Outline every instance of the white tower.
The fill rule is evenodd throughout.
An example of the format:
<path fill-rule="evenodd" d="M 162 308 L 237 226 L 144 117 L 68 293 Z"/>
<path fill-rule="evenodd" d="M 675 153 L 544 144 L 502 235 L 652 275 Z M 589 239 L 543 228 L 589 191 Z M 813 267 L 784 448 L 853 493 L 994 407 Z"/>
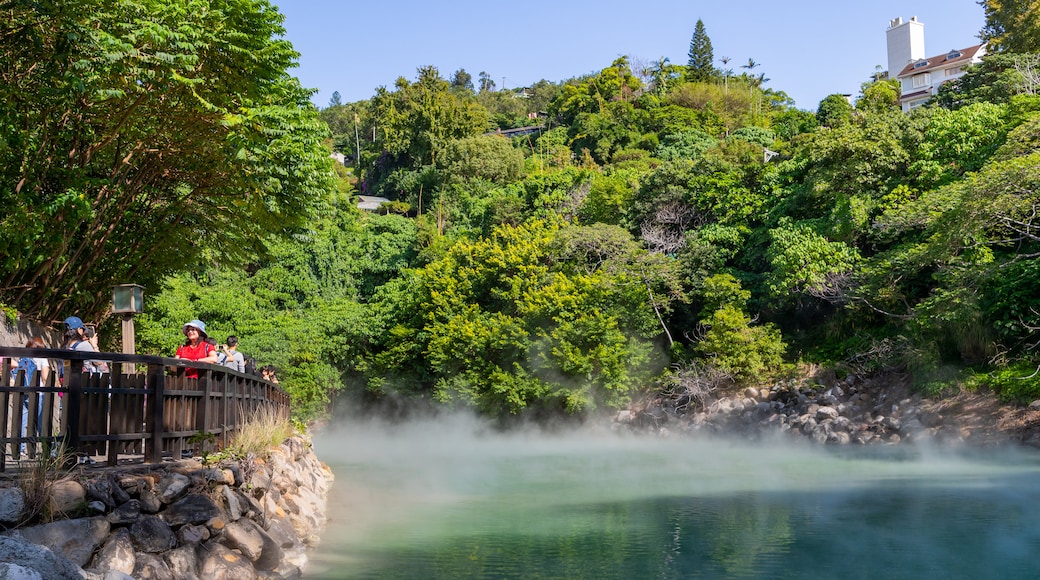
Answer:
<path fill-rule="evenodd" d="M 909 63 L 926 57 L 924 41 L 924 24 L 918 21 L 916 16 L 912 16 L 909 21 L 905 21 L 900 17 L 891 20 L 886 32 L 887 40 L 888 72 L 890 78 L 894 78 Z"/>

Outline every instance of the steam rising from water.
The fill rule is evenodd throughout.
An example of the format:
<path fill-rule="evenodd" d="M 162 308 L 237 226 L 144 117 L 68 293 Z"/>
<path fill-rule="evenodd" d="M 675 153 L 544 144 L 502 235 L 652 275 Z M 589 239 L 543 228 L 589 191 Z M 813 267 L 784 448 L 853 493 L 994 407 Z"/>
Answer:
<path fill-rule="evenodd" d="M 661 439 L 585 430 L 545 433 L 534 430 L 499 433 L 470 418 L 456 418 L 395 424 L 351 422 L 328 428 L 314 436 L 316 455 L 332 467 L 337 479 L 329 499 L 331 521 L 308 573 L 309 577 L 340 578 L 329 571 L 363 558 L 366 553 L 396 545 L 406 548 L 443 541 L 443 536 L 475 533 L 507 524 L 528 534 L 557 533 L 561 523 L 572 528 L 589 506 L 606 506 L 626 502 L 651 502 L 666 498 L 732 501 L 733 497 L 773 497 L 779 494 L 812 506 L 814 526 L 826 524 L 831 515 L 854 509 L 869 515 L 874 508 L 856 494 L 884 497 L 886 490 L 909 490 L 923 495 L 977 493 L 1006 496 L 1010 501 L 1040 504 L 1036 482 L 1026 489 L 1007 489 L 1008 478 L 1024 477 L 1033 482 L 1040 481 L 1040 457 L 1031 451 L 1009 450 L 981 455 L 913 447 L 859 448 L 820 447 L 790 440 L 762 442 L 678 437 Z M 584 524 L 594 533 L 601 524 L 593 518 Z M 965 518 L 979 520 L 975 512 Z"/>

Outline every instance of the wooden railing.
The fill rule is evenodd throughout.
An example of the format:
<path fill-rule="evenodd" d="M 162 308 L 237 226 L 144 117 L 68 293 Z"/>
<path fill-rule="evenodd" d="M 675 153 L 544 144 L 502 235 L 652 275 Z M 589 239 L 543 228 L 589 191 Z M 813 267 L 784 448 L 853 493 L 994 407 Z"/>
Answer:
<path fill-rule="evenodd" d="M 222 366 L 162 357 L 62 350 L 0 347 L 0 372 L 0 471 L 5 470 L 9 461 L 23 454 L 30 460 L 50 450 L 63 449 L 85 457 L 104 456 L 109 465 L 116 465 L 120 456 L 142 456 L 145 463 L 160 463 L 164 457 L 180 458 L 185 450 L 197 450 L 207 444 L 213 451 L 228 445 L 234 432 L 262 410 L 287 420 L 290 412 L 290 397 L 278 386 L 257 376 L 238 372 Z M 46 381 L 41 381 L 42 372 L 36 371 L 26 387 L 24 372 L 13 373 L 20 357 L 51 359 L 50 372 Z M 109 363 L 109 374 L 83 373 L 84 360 L 101 360 Z M 197 368 L 199 378 L 186 378 L 185 369 Z"/>

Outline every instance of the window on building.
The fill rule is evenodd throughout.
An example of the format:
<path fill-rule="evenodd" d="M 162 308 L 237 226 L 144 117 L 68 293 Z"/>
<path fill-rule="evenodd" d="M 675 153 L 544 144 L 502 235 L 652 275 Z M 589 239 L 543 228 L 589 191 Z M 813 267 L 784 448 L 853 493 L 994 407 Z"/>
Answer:
<path fill-rule="evenodd" d="M 964 72 L 965 67 L 962 66 L 950 68 L 945 70 L 945 76 L 949 77 L 958 75 Z"/>
<path fill-rule="evenodd" d="M 912 83 L 914 88 L 918 88 L 930 85 L 930 73 L 924 73 L 913 76 Z"/>

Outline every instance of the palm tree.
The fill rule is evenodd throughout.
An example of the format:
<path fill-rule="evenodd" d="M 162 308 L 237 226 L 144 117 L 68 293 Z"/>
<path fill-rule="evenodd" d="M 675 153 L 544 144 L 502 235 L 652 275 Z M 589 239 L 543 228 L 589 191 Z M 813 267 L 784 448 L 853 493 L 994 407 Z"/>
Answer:
<path fill-rule="evenodd" d="M 732 73 L 732 69 L 724 68 L 722 72 L 724 76 L 724 94 L 728 94 L 728 76 Z M 719 59 L 725 67 L 730 62 L 731 58 L 727 56 L 723 56 Z"/>
<path fill-rule="evenodd" d="M 754 58 L 749 58 L 747 64 L 741 66 L 741 68 L 745 68 L 749 71 L 744 75 L 749 77 L 750 114 L 754 115 L 754 90 L 756 87 L 756 78 L 750 73 L 757 67 L 761 65 L 752 59 Z M 764 73 L 759 77 L 764 79 Z"/>

